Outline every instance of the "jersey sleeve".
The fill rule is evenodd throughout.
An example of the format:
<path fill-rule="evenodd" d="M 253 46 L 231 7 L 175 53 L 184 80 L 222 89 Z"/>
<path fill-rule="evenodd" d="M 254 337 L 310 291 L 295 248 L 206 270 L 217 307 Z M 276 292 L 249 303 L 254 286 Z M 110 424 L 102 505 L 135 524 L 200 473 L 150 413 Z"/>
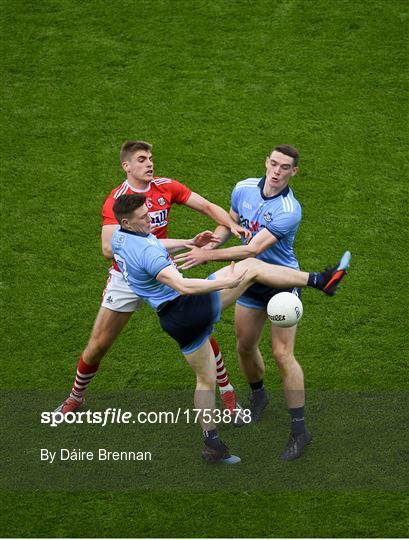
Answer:
<path fill-rule="evenodd" d="M 185 204 L 189 198 L 192 192 L 188 187 L 175 180 L 172 180 L 171 188 L 172 192 L 172 202 L 176 203 L 177 204 Z"/>
<path fill-rule="evenodd" d="M 298 227 L 300 223 L 301 219 L 301 209 L 293 212 L 281 212 L 275 215 L 272 221 L 266 225 L 267 230 L 269 230 L 279 241 L 286 236 L 291 232 L 295 231 Z"/>
<path fill-rule="evenodd" d="M 165 268 L 172 265 L 169 255 L 165 253 L 160 249 L 156 246 L 150 245 L 144 250 L 142 258 L 142 265 L 146 272 L 150 274 L 154 278 Z"/>
<path fill-rule="evenodd" d="M 231 196 L 231 207 L 233 211 L 237 214 L 239 213 L 238 208 L 238 192 L 237 185 L 233 190 Z"/>
<path fill-rule="evenodd" d="M 113 210 L 114 201 L 113 197 L 109 196 L 105 201 L 102 210 L 102 226 L 107 225 L 117 225 L 118 223 L 114 215 Z"/>

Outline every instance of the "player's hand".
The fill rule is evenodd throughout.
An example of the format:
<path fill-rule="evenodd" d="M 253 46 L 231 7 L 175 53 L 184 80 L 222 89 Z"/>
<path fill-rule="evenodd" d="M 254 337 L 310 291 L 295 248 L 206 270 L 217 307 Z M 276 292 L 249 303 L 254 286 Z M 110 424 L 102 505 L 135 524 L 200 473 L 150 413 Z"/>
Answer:
<path fill-rule="evenodd" d="M 174 257 L 174 260 L 177 265 L 178 269 L 182 270 L 186 270 L 205 263 L 208 261 L 208 255 L 209 251 L 198 247 L 193 247 L 190 251 L 179 254 Z M 187 244 L 186 247 L 190 247 Z"/>
<path fill-rule="evenodd" d="M 247 229 L 246 229 L 241 226 L 237 224 L 233 224 L 230 228 L 231 233 L 237 237 L 240 240 L 243 236 L 245 239 L 248 244 L 251 239 L 251 231 Z"/>
<path fill-rule="evenodd" d="M 195 246 L 200 248 L 209 244 L 219 244 L 221 239 L 211 231 L 207 230 L 198 234 L 185 245 L 189 247 L 191 246 Z"/>
<path fill-rule="evenodd" d="M 231 262 L 228 273 L 227 274 L 225 280 L 226 278 L 226 288 L 234 288 L 238 286 L 243 280 L 247 272 L 247 268 L 240 272 L 237 272 L 236 267 L 234 262 Z"/>

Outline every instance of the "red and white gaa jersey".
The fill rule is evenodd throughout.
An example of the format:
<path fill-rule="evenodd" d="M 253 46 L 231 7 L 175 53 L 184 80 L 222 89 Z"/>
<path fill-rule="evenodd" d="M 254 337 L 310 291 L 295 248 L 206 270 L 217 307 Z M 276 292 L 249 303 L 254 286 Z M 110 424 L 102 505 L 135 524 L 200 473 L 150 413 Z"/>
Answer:
<path fill-rule="evenodd" d="M 120 195 L 131 194 L 143 194 L 146 198 L 146 204 L 148 208 L 151 219 L 152 227 L 152 233 L 158 238 L 167 238 L 167 227 L 171 208 L 173 204 L 185 204 L 192 193 L 190 189 L 177 181 L 172 179 L 160 177 L 154 177 L 145 190 L 138 190 L 132 187 L 125 181 L 112 191 L 105 201 L 102 210 L 103 225 L 118 224 L 112 209 L 115 201 Z"/>
<path fill-rule="evenodd" d="M 112 191 L 105 201 L 102 210 L 102 225 L 114 225 L 118 224 L 113 212 L 113 206 L 115 201 L 120 195 L 137 194 L 143 194 L 146 198 L 146 204 L 148 208 L 151 219 L 152 227 L 152 232 L 158 239 L 167 238 L 167 229 L 170 211 L 173 204 L 185 204 L 191 194 L 191 190 L 179 182 L 170 178 L 154 177 L 145 190 L 139 190 L 132 187 L 127 180 L 122 183 Z M 119 271 L 114 262 L 114 268 Z"/>

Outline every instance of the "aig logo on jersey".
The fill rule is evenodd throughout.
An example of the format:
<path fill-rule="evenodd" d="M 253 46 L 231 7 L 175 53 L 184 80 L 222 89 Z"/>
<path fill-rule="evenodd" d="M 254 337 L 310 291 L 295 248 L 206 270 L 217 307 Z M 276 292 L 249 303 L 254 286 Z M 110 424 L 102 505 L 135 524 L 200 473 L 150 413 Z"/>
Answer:
<path fill-rule="evenodd" d="M 158 203 L 162 206 L 164 206 L 166 203 L 165 199 L 163 197 L 159 197 L 158 199 Z"/>
<path fill-rule="evenodd" d="M 268 212 L 264 213 L 263 217 L 266 222 L 271 222 L 272 220 L 272 214 L 271 212 Z"/>

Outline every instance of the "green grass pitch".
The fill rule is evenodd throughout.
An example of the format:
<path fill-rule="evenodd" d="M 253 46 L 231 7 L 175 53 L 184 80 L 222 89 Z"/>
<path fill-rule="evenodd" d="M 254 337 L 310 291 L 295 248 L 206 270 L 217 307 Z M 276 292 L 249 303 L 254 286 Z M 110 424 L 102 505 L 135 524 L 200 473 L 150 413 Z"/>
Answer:
<path fill-rule="evenodd" d="M 346 398 L 327 412 L 325 400 L 307 402 L 308 421 L 324 436 L 342 430 L 358 443 L 361 429 L 365 429 L 365 445 L 376 451 L 378 445 L 388 446 L 388 429 L 394 434 L 392 446 L 381 456 L 385 467 L 395 465 L 392 479 L 374 469 L 380 483 L 370 486 L 361 481 L 340 488 L 340 480 L 327 475 L 325 486 L 302 483 L 314 466 L 330 472 L 333 448 L 321 448 L 319 435 L 306 456 L 287 473 L 278 467 L 276 450 L 280 445 L 274 423 L 271 429 L 271 470 L 268 458 L 259 482 L 249 473 L 249 487 L 233 487 L 226 471 L 214 470 L 213 488 L 169 490 L 166 485 L 148 489 L 66 492 L 59 490 L 2 491 L 0 537 L 17 537 L 403 537 L 409 529 L 407 492 L 393 481 L 407 479 L 407 398 L 407 241 L 408 45 L 409 5 L 406 0 L 171 0 L 41 0 L 0 0 L 2 276 L 1 280 L 2 390 L 15 393 L 15 408 L 24 410 L 27 390 L 64 393 L 69 390 L 79 353 L 86 343 L 105 282 L 107 265 L 100 254 L 100 211 L 104 198 L 122 177 L 117 154 L 122 141 L 137 137 L 154 143 L 155 172 L 181 180 L 194 190 L 228 209 L 231 189 L 238 180 L 263 173 L 264 158 L 275 143 L 293 143 L 301 152 L 300 172 L 291 185 L 303 207 L 303 221 L 296 240 L 296 252 L 303 268 L 320 268 L 347 248 L 353 252 L 353 267 L 339 295 L 333 300 L 309 290 L 304 293 L 304 316 L 299 329 L 296 354 L 304 367 L 307 391 Z M 194 379 L 172 342 L 160 331 L 154 315 L 146 310 L 134 317 L 104 361 L 104 365 L 89 391 L 89 406 L 94 392 L 118 392 L 125 389 L 162 391 L 193 389 Z M 230 375 L 241 396 L 248 393 L 235 354 L 232 310 L 216 328 Z M 211 225 L 205 218 L 179 207 L 174 212 L 169 235 L 181 238 Z M 266 382 L 273 400 L 282 388 L 270 355 L 267 332 L 261 345 L 267 364 Z M 356 411 L 346 401 L 367 392 L 379 397 L 374 413 L 380 422 L 363 423 L 367 410 L 364 398 Z M 286 433 L 286 413 L 283 404 L 274 408 L 279 433 Z M 396 406 L 383 414 L 382 395 L 399 395 Z M 257 461 L 257 438 L 267 436 L 262 427 L 254 433 L 254 447 L 248 458 Z M 18 429 L 4 434 L 19 454 Z M 300 484 L 285 490 L 285 477 L 299 474 Z M 359 478 L 358 457 L 351 452 L 350 473 Z M 208 267 L 189 273 L 195 276 L 208 274 Z M 231 436 L 237 439 L 251 437 L 242 431 Z M 406 439 L 406 451 L 393 452 Z M 191 437 L 199 439 L 198 429 L 191 426 Z M 333 436 L 334 452 L 342 441 Z M 2 454 L 3 467 L 10 456 Z M 169 443 L 169 453 L 178 451 Z"/>

